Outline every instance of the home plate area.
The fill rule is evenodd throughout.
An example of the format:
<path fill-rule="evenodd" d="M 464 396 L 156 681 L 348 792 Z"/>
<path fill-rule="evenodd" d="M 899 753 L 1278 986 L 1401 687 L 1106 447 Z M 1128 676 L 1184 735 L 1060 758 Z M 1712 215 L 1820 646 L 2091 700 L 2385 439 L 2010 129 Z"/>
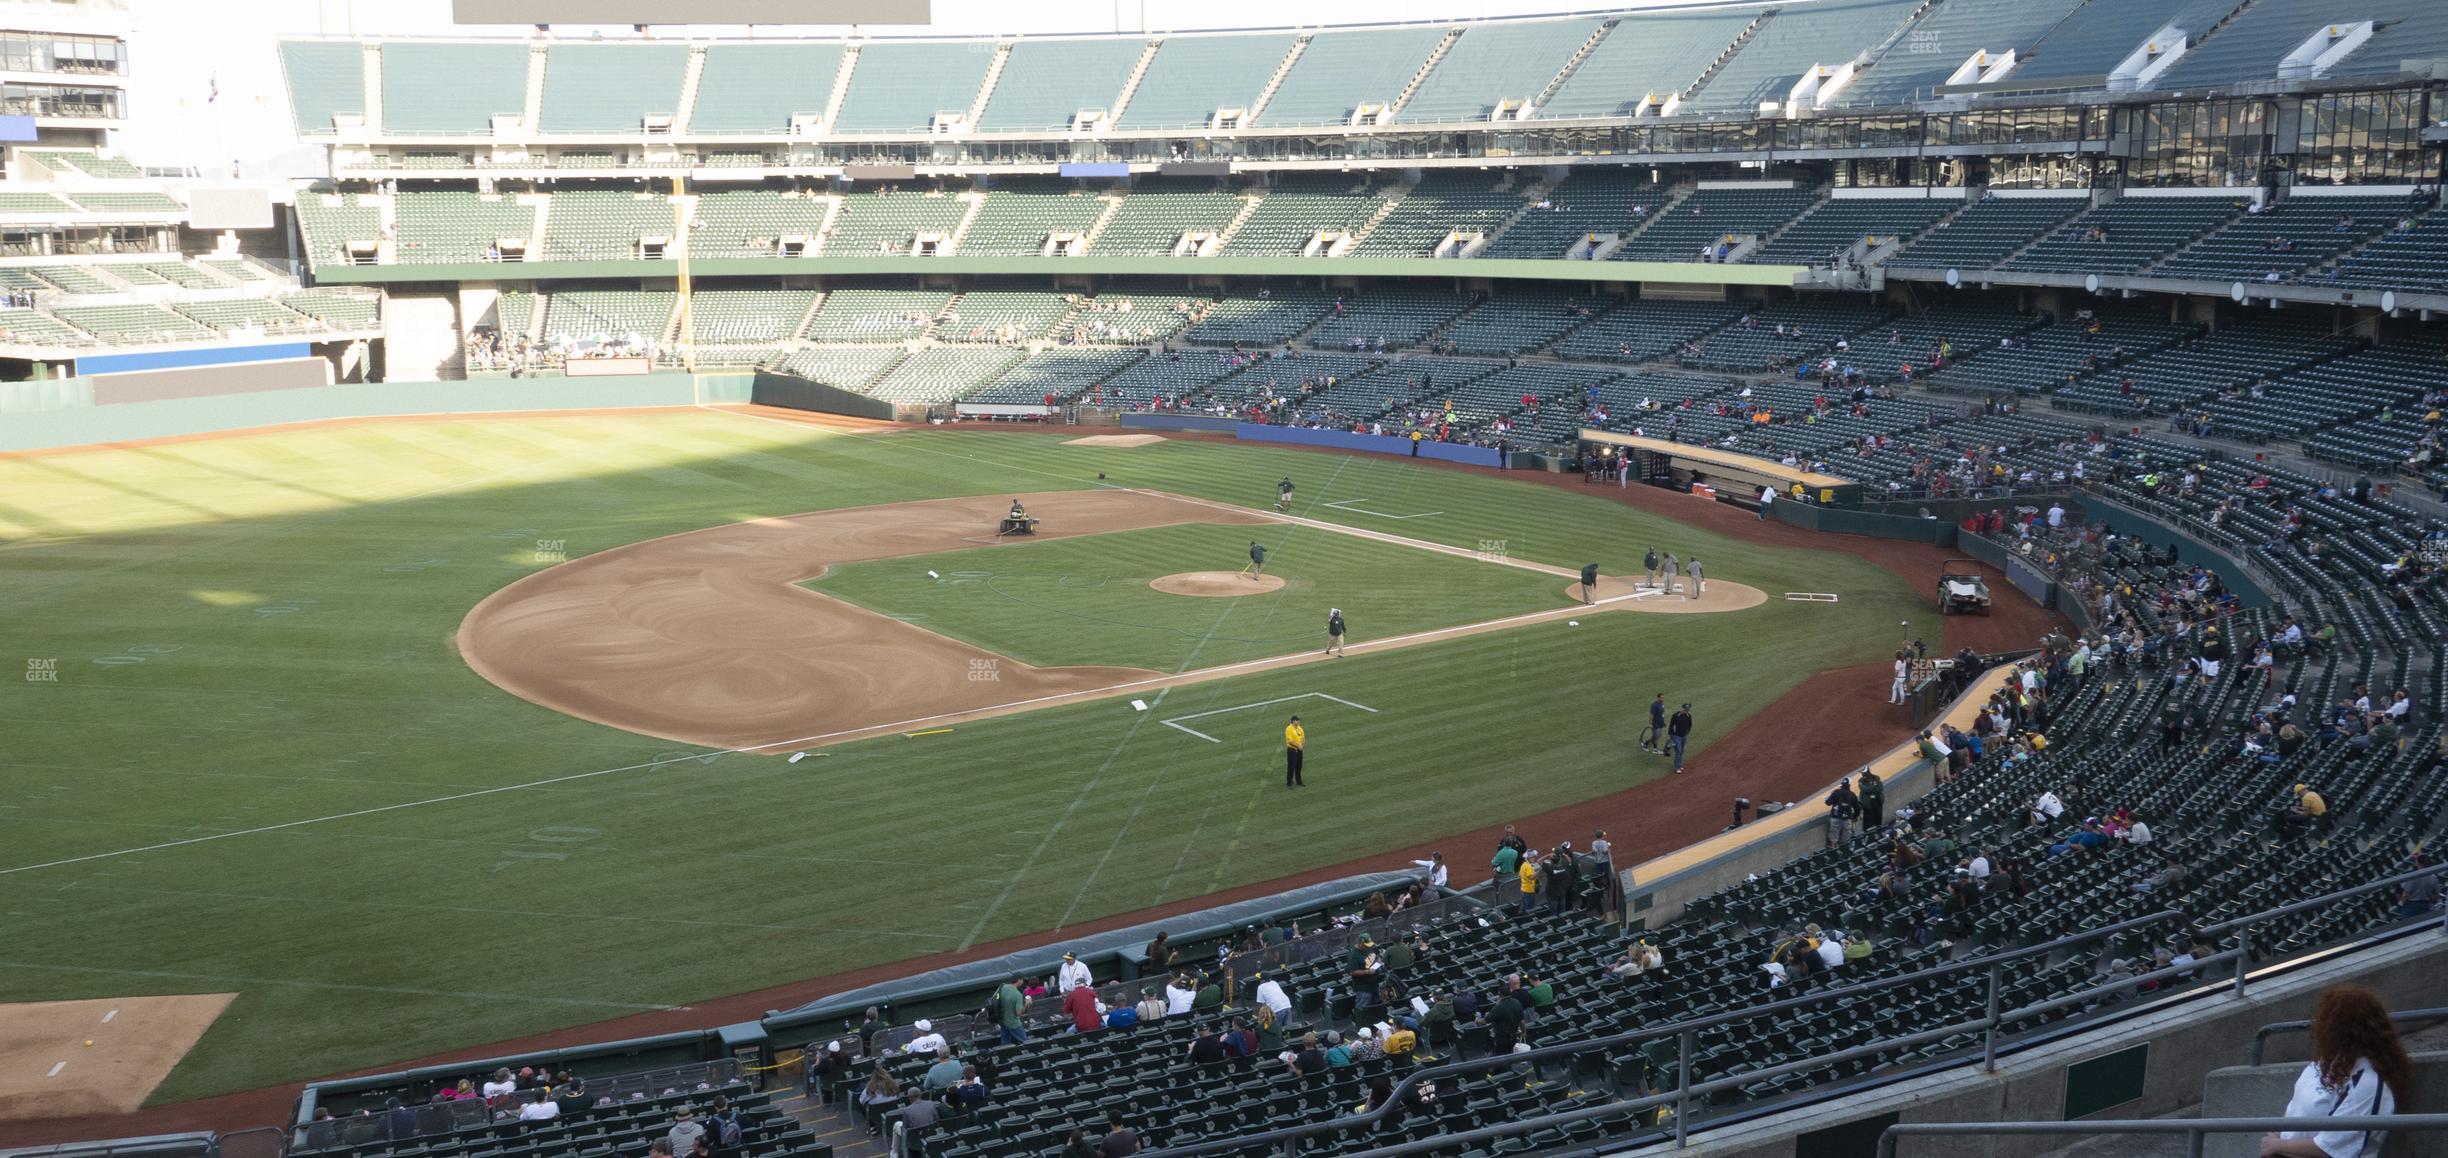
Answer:
<path fill-rule="evenodd" d="M 1188 722 L 1254 709 L 1315 699 L 1327 701 L 1366 713 L 1376 714 L 1379 709 L 1322 692 L 1307 692 L 1294 695 L 1162 719 L 1159 723 L 1211 743 L 1224 743 L 1220 739 L 1196 728 L 1189 726 Z"/>

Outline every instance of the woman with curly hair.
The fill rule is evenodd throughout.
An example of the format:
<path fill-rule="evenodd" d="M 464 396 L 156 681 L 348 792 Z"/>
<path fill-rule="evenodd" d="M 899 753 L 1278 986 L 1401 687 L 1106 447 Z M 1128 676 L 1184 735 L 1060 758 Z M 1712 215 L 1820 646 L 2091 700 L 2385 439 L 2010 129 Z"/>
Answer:
<path fill-rule="evenodd" d="M 2305 1120 L 2310 1128 L 2263 1135 L 2259 1152 L 2266 1158 L 2378 1158 L 2385 1138 L 2384 1131 L 2321 1130 L 2320 1119 L 2392 1115 L 2401 1099 L 2413 1093 L 2412 1065 L 2381 1000 L 2372 991 L 2356 985 L 2338 985 L 2323 993 L 2310 1024 L 2312 1059 L 2299 1074 L 2284 1117 Z"/>

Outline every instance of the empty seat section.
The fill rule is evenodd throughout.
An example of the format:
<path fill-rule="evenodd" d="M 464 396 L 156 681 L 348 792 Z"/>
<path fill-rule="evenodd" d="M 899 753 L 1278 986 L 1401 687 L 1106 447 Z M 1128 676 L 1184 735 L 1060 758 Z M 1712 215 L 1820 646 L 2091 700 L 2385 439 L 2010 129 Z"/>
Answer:
<path fill-rule="evenodd" d="M 688 332 L 682 337 L 692 337 L 700 344 L 727 345 L 738 344 L 773 345 L 795 337 L 815 300 L 815 291 L 778 289 L 718 289 L 693 291 L 689 301 Z"/>
<path fill-rule="evenodd" d="M 1185 340 L 1205 345 L 1228 346 L 1272 346 L 1286 341 L 1317 322 L 1333 307 L 1334 298 L 1320 290 L 1289 288 L 1258 293 L 1235 294 L 1215 302 L 1197 322 L 1183 331 Z"/>
<path fill-rule="evenodd" d="M 480 194 L 467 191 L 408 192 L 395 195 L 396 229 L 393 262 L 401 263 L 473 262 L 498 259 L 498 245 L 512 239 L 531 249 L 534 245 L 536 209 L 509 196 Z"/>
<path fill-rule="evenodd" d="M 1146 41 L 1134 37 L 1079 40 L 1029 38 L 1015 41 L 977 126 L 983 131 L 1066 131 L 1078 127 L 1077 115 L 1085 110 L 1110 114 L 1126 80 L 1146 48 Z"/>
<path fill-rule="evenodd" d="M 1467 354 L 1514 355 L 1540 349 L 1570 329 L 1585 324 L 1620 299 L 1613 297 L 1561 291 L 1519 291 L 1483 300 L 1438 336 L 1442 348 Z"/>
<path fill-rule="evenodd" d="M 1049 336 L 1074 309 L 1074 299 L 1061 293 L 1025 291 L 972 291 L 962 295 L 942 312 L 932 332 L 937 339 L 950 343 L 1017 345 Z"/>
<path fill-rule="evenodd" d="M 677 300 L 676 292 L 660 290 L 561 290 L 546 295 L 543 335 L 546 340 L 629 339 L 632 335 L 648 344 L 660 343 L 670 327 Z"/>
<path fill-rule="evenodd" d="M 1152 256 L 1173 254 L 1185 233 L 1221 234 L 1239 213 L 1245 202 L 1240 195 L 1215 187 L 1214 181 L 1146 178 L 1130 189 L 1093 244 L 1094 253 L 1111 256 Z"/>
<path fill-rule="evenodd" d="M 95 344 L 95 338 L 38 310 L 30 309 L 0 309 L 0 341 L 15 344 L 50 346 L 87 346 Z"/>
<path fill-rule="evenodd" d="M 1119 119 L 1118 127 L 1132 130 L 1209 128 L 1220 109 L 1240 109 L 1246 114 L 1295 43 L 1291 36 L 1280 34 L 1170 36 L 1164 39 Z"/>
<path fill-rule="evenodd" d="M 2054 391 L 2052 400 L 2059 407 L 2122 415 L 2169 413 L 2221 391 L 2240 387 L 2343 354 L 2354 346 L 2350 340 L 2331 335 L 2322 323 L 2285 317 L 2222 330 L 2119 366 L 2101 368 Z"/>
<path fill-rule="evenodd" d="M 1686 91 L 1759 14 L 1761 9 L 1739 8 L 1685 13 L 1667 11 L 1626 13 L 1539 111 L 1541 119 L 1625 116 L 1649 103 L 1662 104 Z"/>
<path fill-rule="evenodd" d="M 820 196 L 762 189 L 709 192 L 698 196 L 688 240 L 692 257 L 701 259 L 777 257 L 785 240 L 798 239 L 803 257 L 815 254 L 829 203 Z"/>
<path fill-rule="evenodd" d="M 823 298 L 803 337 L 819 342 L 873 342 L 896 341 L 922 336 L 951 297 L 944 292 L 851 288 L 831 291 Z"/>
<path fill-rule="evenodd" d="M 960 253 L 975 255 L 1036 256 L 1044 252 L 1052 235 L 1067 234 L 1076 239 L 1084 238 L 1110 204 L 1105 198 L 1065 181 L 1037 181 L 1026 178 L 1009 178 L 989 192 L 961 242 Z"/>
<path fill-rule="evenodd" d="M 1417 344 L 1472 303 L 1454 293 L 1373 287 L 1340 296 L 1330 306 L 1327 318 L 1310 339 L 1310 344 L 1321 348 L 1357 350 L 1393 349 Z"/>
<path fill-rule="evenodd" d="M 1404 27 L 1316 33 L 1255 118 L 1256 126 L 1275 128 L 1350 124 L 1362 104 L 1390 107 L 1401 95 L 1446 32 L 1443 27 Z"/>
<path fill-rule="evenodd" d="M 695 134 L 780 134 L 789 131 L 793 116 L 820 117 L 825 113 L 844 52 L 842 45 L 825 43 L 793 44 L 722 43 L 705 46 L 698 87 L 686 131 Z"/>
<path fill-rule="evenodd" d="M 962 398 L 994 379 L 1018 361 L 1021 355 L 1008 349 L 947 346 L 916 350 L 866 387 L 866 393 L 888 401 L 919 404 L 945 402 Z"/>
<path fill-rule="evenodd" d="M 1526 258 L 1557 258 L 1578 250 L 1585 257 L 1598 245 L 1612 241 L 1638 227 L 1672 197 L 1671 191 L 1623 169 L 1601 168 L 1575 171 L 1553 187 L 1480 252 L 1481 257 Z"/>
<path fill-rule="evenodd" d="M 219 336 L 216 330 L 163 306 L 150 304 L 123 304 L 119 305 L 64 306 L 51 310 L 52 314 L 110 344 L 134 344 L 209 341 Z"/>
<path fill-rule="evenodd" d="M 1649 224 L 1610 256 L 1617 260 L 1688 261 L 1696 259 L 1703 245 L 1715 247 L 1732 238 L 1766 235 L 1813 206 L 1820 197 L 1812 190 L 1769 188 L 1734 188 L 1730 189 L 1695 189 L 1670 207 L 1650 215 Z"/>
<path fill-rule="evenodd" d="M 359 330 L 377 328 L 380 323 L 380 300 L 374 293 L 337 289 L 310 289 L 285 295 L 280 300 L 286 306 L 313 317 L 336 329 Z"/>
<path fill-rule="evenodd" d="M 1115 375 L 1149 355 L 1143 350 L 1135 349 L 1055 347 L 1032 353 L 990 385 L 972 395 L 969 400 L 981 403 L 1020 404 L 1043 404 L 1048 395 L 1058 402 L 1070 401 L 1088 391 L 1095 383 Z"/>
<path fill-rule="evenodd" d="M 1856 244 L 1878 245 L 1917 234 L 1963 204 L 1961 198 L 1833 198 L 1804 215 L 1771 240 L 1743 258 L 1748 262 L 1825 264 L 1842 255 Z"/>
<path fill-rule="evenodd" d="M 109 179 L 140 179 L 144 175 L 139 168 L 122 158 L 102 155 L 91 150 L 39 150 L 29 150 L 27 154 L 57 173 Z"/>
<path fill-rule="evenodd" d="M 1499 177 L 1486 171 L 1467 170 L 1458 172 L 1428 171 L 1360 241 L 1351 256 L 1413 258 L 1439 256 L 1439 248 L 1458 233 L 1463 239 L 1491 235 L 1526 204 L 1521 189 L 1495 187 Z M 1458 248 L 1444 255 L 1458 256 Z"/>
<path fill-rule="evenodd" d="M 2303 280 L 2316 284 L 2440 292 L 2448 292 L 2448 209 L 2438 209 L 2409 219 L 2399 218 L 2388 230 L 2361 248 L 2342 256 L 2332 268 L 2305 275 Z"/>
<path fill-rule="evenodd" d="M 145 191 L 79 191 L 70 191 L 66 196 L 80 208 L 97 214 L 126 213 L 153 215 L 182 213 L 184 209 L 180 202 L 164 193 Z"/>
<path fill-rule="evenodd" d="M 1729 302 L 1638 299 L 1625 303 L 1578 326 L 1555 343 L 1554 352 L 1561 356 L 1581 360 L 1633 363 L 1660 360 L 1693 339 L 1735 320 L 1741 308 Z"/>
<path fill-rule="evenodd" d="M 833 133 L 926 133 L 940 115 L 955 114 L 965 119 L 977 95 L 993 57 L 986 44 L 976 43 L 905 43 L 873 42 L 861 46 Z"/>
<path fill-rule="evenodd" d="M 2289 198 L 2258 213 L 2242 215 L 2178 253 L 2149 268 L 2151 276 L 2236 280 L 2266 280 L 2272 272 L 2284 277 L 2323 262 L 2396 224 L 2408 211 L 2405 197 L 2314 196 L 2302 195 Z"/>
<path fill-rule="evenodd" d="M 546 133 L 639 133 L 651 117 L 671 118 L 677 115 L 691 48 L 681 43 L 624 44 L 558 43 L 547 47 L 538 129 Z"/>
<path fill-rule="evenodd" d="M 911 253 L 915 238 L 924 232 L 948 240 L 968 211 L 968 202 L 941 192 L 895 191 L 846 193 L 823 247 L 825 255 L 844 256 Z"/>
<path fill-rule="evenodd" d="M 334 117 L 363 118 L 364 110 L 363 47 L 355 41 L 281 41 L 278 50 L 289 96 L 294 128 L 302 137 L 325 136 L 335 133 Z"/>
<path fill-rule="evenodd" d="M 808 348 L 792 352 L 777 366 L 782 372 L 824 384 L 858 391 L 908 355 L 902 346 L 843 346 Z"/>
<path fill-rule="evenodd" d="M 523 116 L 530 52 L 525 44 L 496 43 L 388 42 L 381 46 L 383 130 L 396 135 L 489 135 L 495 116 Z"/>
<path fill-rule="evenodd" d="M 1363 181 L 1351 174 L 1279 173 L 1260 201 L 1225 244 L 1222 253 L 1234 256 L 1297 256 L 1321 233 L 1356 231 L 1381 205 L 1381 197 L 1365 188 Z"/>
<path fill-rule="evenodd" d="M 1598 30 L 1600 22 L 1592 19 L 1493 21 L 1468 25 L 1402 107 L 1396 119 L 1406 124 L 1488 122 L 1502 102 L 1512 102 L 1517 110 L 1529 107 L 1581 46 Z"/>
<path fill-rule="evenodd" d="M 1973 53 L 2028 55 L 2032 45 L 2087 0 L 1944 0 L 1918 17 L 1902 37 L 1891 43 L 1837 95 L 1836 104 L 1854 106 L 1904 104 L 1937 98 L 1936 91 Z M 1926 51 L 1928 45 L 1939 46 L 1940 52 Z"/>
<path fill-rule="evenodd" d="M 63 214 L 76 212 L 75 206 L 48 192 L 10 190 L 0 192 L 0 214 Z"/>
<path fill-rule="evenodd" d="M 1986 269 L 2089 205 L 2087 197 L 2075 196 L 2023 197 L 2002 196 L 1973 203 L 1922 238 L 1909 243 L 1899 252 L 1886 260 L 1890 268 Z"/>
<path fill-rule="evenodd" d="M 643 246 L 649 242 L 670 243 L 678 234 L 673 201 L 661 193 L 635 193 L 617 190 L 571 190 L 554 193 L 546 221 L 543 254 L 545 260 L 629 260 L 643 256 Z"/>
<path fill-rule="evenodd" d="M 1923 0 L 1823 0 L 1777 9 L 1739 50 L 1706 80 L 1680 111 L 1709 114 L 1754 114 L 1764 105 L 1785 103 L 1795 86 L 1813 66 L 1841 66 L 1886 40 L 1921 4 Z"/>
<path fill-rule="evenodd" d="M 286 334 L 318 332 L 328 329 L 320 320 L 293 310 L 271 299 L 255 298 L 225 299 L 175 302 L 173 306 L 179 313 L 223 333 L 247 330 L 261 331 L 266 334 Z"/>
<path fill-rule="evenodd" d="M 2050 80 L 2090 80 L 2108 74 L 2164 28 L 2174 28 L 2199 36 L 2235 7 L 2235 0 L 2182 0 L 2167 4 L 2090 3 L 2080 7 L 2044 35 L 2008 76 L 2009 82 L 2038 86 Z"/>
<path fill-rule="evenodd" d="M 2242 206 L 2229 196 L 2183 197 L 2129 196 L 2079 215 L 1999 268 L 2109 274 L 2129 274 L 2189 243 L 2242 213 Z"/>

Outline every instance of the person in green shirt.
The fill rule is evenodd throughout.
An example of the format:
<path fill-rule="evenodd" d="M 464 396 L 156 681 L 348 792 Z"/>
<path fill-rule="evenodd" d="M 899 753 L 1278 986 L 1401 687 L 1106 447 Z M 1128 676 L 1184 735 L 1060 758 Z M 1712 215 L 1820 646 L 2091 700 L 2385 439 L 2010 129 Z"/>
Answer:
<path fill-rule="evenodd" d="M 1022 1018 L 1025 999 L 1021 991 L 1022 978 L 1015 976 L 997 989 L 995 996 L 1001 1041 L 1006 1044 L 1022 1044 L 1028 1039 Z"/>
<path fill-rule="evenodd" d="M 1414 964 L 1414 954 L 1411 947 L 1398 938 L 1387 946 L 1382 954 L 1382 965 L 1388 973 L 1400 975 Z"/>
<path fill-rule="evenodd" d="M 1510 845 L 1501 845 L 1490 862 L 1498 882 L 1510 882 L 1517 879 L 1521 852 Z"/>
<path fill-rule="evenodd" d="M 1556 998 L 1555 990 L 1552 983 L 1534 975 L 1529 977 L 1523 991 L 1526 1000 L 1533 1010 L 1544 1010 L 1554 1005 Z"/>
<path fill-rule="evenodd" d="M 1194 1012 L 1203 1012 L 1218 1009 L 1224 1004 L 1223 988 L 1215 974 L 1206 974 L 1193 999 L 1192 1008 Z"/>

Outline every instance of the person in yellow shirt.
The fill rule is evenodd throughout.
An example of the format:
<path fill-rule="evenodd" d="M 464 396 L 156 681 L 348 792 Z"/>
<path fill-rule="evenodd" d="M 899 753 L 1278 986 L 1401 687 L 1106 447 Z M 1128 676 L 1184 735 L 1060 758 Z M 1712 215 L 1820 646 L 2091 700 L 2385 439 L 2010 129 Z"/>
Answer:
<path fill-rule="evenodd" d="M 1286 755 L 1286 788 L 1305 786 L 1302 772 L 1306 733 L 1298 715 L 1292 715 L 1284 731 Z"/>
<path fill-rule="evenodd" d="M 1521 910 L 1528 912 L 1536 902 L 1539 878 L 1538 850 L 1530 850 L 1524 853 L 1518 872 Z"/>

